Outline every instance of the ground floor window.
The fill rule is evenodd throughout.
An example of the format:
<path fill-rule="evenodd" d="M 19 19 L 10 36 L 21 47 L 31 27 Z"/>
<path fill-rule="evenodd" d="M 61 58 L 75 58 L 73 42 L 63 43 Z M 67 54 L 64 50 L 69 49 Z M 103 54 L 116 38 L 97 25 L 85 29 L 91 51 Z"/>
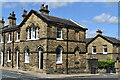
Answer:
<path fill-rule="evenodd" d="M 27 49 L 25 51 L 25 63 L 29 63 L 30 57 L 30 51 L 31 50 Z"/>
<path fill-rule="evenodd" d="M 63 51 L 61 47 L 58 47 L 56 51 L 56 62 L 57 64 L 61 64 L 62 62 L 62 51 Z"/>

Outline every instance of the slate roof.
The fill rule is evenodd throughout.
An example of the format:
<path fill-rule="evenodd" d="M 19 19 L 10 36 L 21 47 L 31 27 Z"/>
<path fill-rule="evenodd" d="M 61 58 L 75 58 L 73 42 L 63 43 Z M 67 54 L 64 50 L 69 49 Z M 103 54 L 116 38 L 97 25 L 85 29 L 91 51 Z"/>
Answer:
<path fill-rule="evenodd" d="M 101 37 L 109 42 L 113 44 L 117 44 L 120 45 L 120 40 L 113 37 L 106 36 L 102 35 L 97 35 L 96 37 L 92 38 L 86 38 L 86 41 L 87 45 L 88 45 L 98 37 Z"/>
<path fill-rule="evenodd" d="M 38 12 L 34 10 L 31 10 L 25 19 L 21 22 L 20 26 L 23 26 L 21 25 L 25 23 L 24 22 L 29 18 L 29 16 L 33 13 L 37 16 L 41 18 L 45 21 L 49 22 L 50 24 L 50 22 L 59 23 L 67 25 L 67 27 L 71 27 L 81 29 L 87 30 L 87 28 L 82 28 L 84 27 L 80 26 L 72 21 L 70 20 L 57 17 L 46 14 Z"/>
<path fill-rule="evenodd" d="M 6 28 L 4 28 L 3 27 L 2 32 L 12 31 L 10 30 L 15 30 L 20 27 L 18 26 L 20 25 L 16 25 L 14 26 Z"/>

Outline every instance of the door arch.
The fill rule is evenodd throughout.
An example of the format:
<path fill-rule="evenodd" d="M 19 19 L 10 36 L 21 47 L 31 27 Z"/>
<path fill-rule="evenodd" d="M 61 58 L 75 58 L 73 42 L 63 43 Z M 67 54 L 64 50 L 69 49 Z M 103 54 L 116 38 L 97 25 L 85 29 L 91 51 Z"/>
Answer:
<path fill-rule="evenodd" d="M 38 63 L 39 63 L 38 67 L 39 69 L 43 69 L 43 50 L 40 46 L 40 48 L 38 48 L 39 56 L 38 61 L 39 59 Z"/>

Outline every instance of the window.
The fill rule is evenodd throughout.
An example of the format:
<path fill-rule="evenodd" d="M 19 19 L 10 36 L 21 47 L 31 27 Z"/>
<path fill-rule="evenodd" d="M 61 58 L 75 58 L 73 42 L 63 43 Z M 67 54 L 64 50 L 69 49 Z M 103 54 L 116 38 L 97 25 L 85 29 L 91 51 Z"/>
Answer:
<path fill-rule="evenodd" d="M 39 33 L 39 28 L 37 26 L 36 28 L 33 26 L 32 26 L 28 28 L 27 31 L 27 35 L 28 35 L 27 39 L 30 40 L 38 39 Z"/>
<path fill-rule="evenodd" d="M 96 46 L 93 46 L 92 49 L 92 54 L 96 54 Z"/>
<path fill-rule="evenodd" d="M 107 45 L 103 45 L 103 54 L 107 54 Z"/>
<path fill-rule="evenodd" d="M 62 39 L 62 29 L 61 28 L 57 28 L 57 39 Z"/>
<path fill-rule="evenodd" d="M 8 62 L 11 62 L 11 51 L 9 50 L 7 51 L 8 57 Z"/>
<path fill-rule="evenodd" d="M 2 33 L 1 36 L 1 43 L 5 42 L 3 41 L 4 39 L 4 37 Z"/>
<path fill-rule="evenodd" d="M 25 52 L 25 63 L 29 63 L 30 53 L 29 49 L 26 49 Z"/>
<path fill-rule="evenodd" d="M 57 64 L 61 64 L 62 62 L 62 48 L 58 47 L 56 51 L 57 52 L 56 57 L 56 62 Z"/>
<path fill-rule="evenodd" d="M 21 40 L 20 39 L 20 32 L 18 30 L 17 35 L 17 41 Z"/>
<path fill-rule="evenodd" d="M 12 35 L 13 34 L 9 33 L 8 38 L 8 42 L 11 42 L 12 40 Z"/>

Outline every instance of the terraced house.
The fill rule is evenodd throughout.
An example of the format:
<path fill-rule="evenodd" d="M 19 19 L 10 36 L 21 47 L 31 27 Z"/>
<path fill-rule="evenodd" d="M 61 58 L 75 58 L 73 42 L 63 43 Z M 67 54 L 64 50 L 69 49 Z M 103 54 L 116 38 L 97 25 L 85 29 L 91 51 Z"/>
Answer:
<path fill-rule="evenodd" d="M 94 38 L 88 38 L 86 39 L 87 49 L 88 57 L 95 58 L 97 58 L 99 60 L 106 60 L 108 58 L 112 59 L 116 61 L 116 60 L 120 59 L 120 40 L 113 37 L 111 37 L 103 35 L 101 30 L 99 30 L 98 29 L 97 34 Z"/>
<path fill-rule="evenodd" d="M 84 71 L 86 68 L 86 42 L 85 44 L 86 31 L 87 29 L 75 22 L 76 21 L 61 18 L 49 15 L 48 5 L 45 5 L 43 4 L 38 12 L 34 10 L 31 10 L 28 14 L 26 10 L 24 10 L 22 17 L 23 19 L 19 25 L 16 25 L 16 20 L 17 20 L 16 16 L 14 12 L 12 12 L 8 18 L 9 24 L 6 26 L 4 26 L 4 20 L 3 18 L 0 22 L 1 26 L 0 33 L 1 38 L 0 49 L 0 55 L 1 61 L 0 59 L 1 66 L 5 67 L 9 67 L 14 68 L 25 70 L 32 70 L 49 73 L 57 73 L 76 72 L 84 72 Z"/>

